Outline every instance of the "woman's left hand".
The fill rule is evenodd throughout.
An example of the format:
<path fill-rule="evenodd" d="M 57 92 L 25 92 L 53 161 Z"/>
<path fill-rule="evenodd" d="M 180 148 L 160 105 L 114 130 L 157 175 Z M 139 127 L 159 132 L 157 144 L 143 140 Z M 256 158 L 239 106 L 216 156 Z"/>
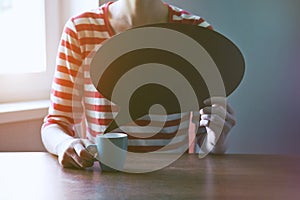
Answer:
<path fill-rule="evenodd" d="M 203 144 L 206 150 L 212 153 L 220 154 L 225 153 L 228 147 L 228 137 L 232 128 L 236 123 L 236 121 L 233 108 L 227 102 L 225 98 L 219 97 L 212 97 L 204 101 L 205 107 L 200 110 L 200 126 L 204 126 L 207 132 L 207 136 Z"/>

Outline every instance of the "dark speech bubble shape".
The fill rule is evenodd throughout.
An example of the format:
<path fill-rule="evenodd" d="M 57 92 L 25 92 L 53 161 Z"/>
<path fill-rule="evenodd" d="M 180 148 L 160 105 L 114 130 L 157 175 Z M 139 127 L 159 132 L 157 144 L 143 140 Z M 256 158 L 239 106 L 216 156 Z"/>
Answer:
<path fill-rule="evenodd" d="M 199 110 L 204 105 L 203 100 L 212 96 L 228 96 L 238 87 L 244 75 L 245 69 L 245 62 L 242 54 L 236 45 L 221 34 L 203 27 L 187 24 L 165 23 L 163 24 L 156 24 L 134 28 L 117 35 L 104 42 L 101 47 L 97 50 L 91 62 L 90 69 L 90 73 L 92 81 L 96 88 L 104 97 L 120 106 L 120 111 L 117 116 L 108 127 L 105 132 L 110 132 L 149 113 L 151 106 L 157 104 L 163 107 L 165 113 L 150 113 L 153 114 L 172 114 Z M 157 68 L 163 66 L 172 69 L 183 77 L 191 87 L 195 95 L 192 97 L 185 86 L 176 87 L 176 93 L 170 85 L 178 85 L 176 76 L 168 87 L 164 86 L 156 79 L 160 74 Z M 205 56 L 200 51 L 199 53 L 192 48 L 188 54 L 193 57 L 193 62 L 188 58 L 176 53 L 180 49 L 172 44 L 182 43 L 181 37 L 175 37 L 170 39 L 169 31 L 183 35 L 191 40 L 205 50 Z M 133 77 L 136 79 L 133 84 L 143 82 L 143 78 L 149 80 L 142 85 L 132 85 L 130 79 L 120 86 L 118 83 L 126 74 L 145 65 L 147 65 L 147 72 L 139 77 Z M 218 80 L 214 81 L 214 76 L 203 77 L 210 73 L 203 72 L 212 65 L 216 65 L 219 74 L 224 87 L 219 86 Z M 143 45 L 145 41 L 150 39 L 145 31 L 152 30 L 151 28 L 158 31 L 160 35 L 156 37 L 158 41 L 152 42 L 160 45 L 151 46 L 149 40 Z M 194 59 L 198 57 L 200 63 L 206 55 L 210 56 L 211 62 L 206 61 L 201 65 L 194 65 Z M 127 84 L 129 89 L 135 88 L 130 97 L 123 98 L 127 92 Z M 177 99 L 178 96 L 185 98 L 184 104 Z M 113 57 L 107 58 L 109 54 L 117 54 Z M 181 48 L 190 48 L 183 46 L 188 44 L 181 44 Z M 115 92 L 118 87 L 122 87 L 122 89 Z M 127 46 L 134 46 L 131 49 Z M 136 41 L 139 45 L 135 46 Z M 169 75 L 164 74 L 166 78 Z M 150 81 L 153 76 L 153 82 Z M 152 69 L 155 73 L 151 73 Z"/>

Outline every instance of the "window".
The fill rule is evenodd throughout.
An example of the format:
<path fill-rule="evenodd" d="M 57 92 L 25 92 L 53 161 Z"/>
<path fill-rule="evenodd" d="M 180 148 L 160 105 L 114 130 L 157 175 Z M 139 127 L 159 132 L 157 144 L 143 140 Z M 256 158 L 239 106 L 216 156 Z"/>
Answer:
<path fill-rule="evenodd" d="M 98 7 L 99 0 L 69 0 L 71 1 L 61 0 L 0 0 L 0 25 L 1 27 L 0 36 L 0 104 L 3 103 L 49 99 L 51 84 L 53 77 L 57 50 L 62 29 L 67 19 L 71 16 L 88 9 Z"/>
<path fill-rule="evenodd" d="M 2 29 L 1 28 L 0 47 L 1 58 L 0 73 L 3 74 L 27 73 L 38 72 L 46 71 L 46 61 L 45 18 L 45 2 L 40 0 L 39 1 L 33 0 L 0 0 L 0 22 Z M 30 5 L 30 13 L 28 10 L 28 5 Z"/>
<path fill-rule="evenodd" d="M 49 97 L 51 83 L 55 65 L 55 59 L 57 47 L 59 41 L 60 33 L 59 15 L 57 14 L 59 10 L 59 0 L 0 0 L 0 27 L 1 25 L 0 40 L 1 44 L 0 49 L 1 60 L 0 61 L 0 88 L 1 92 L 0 99 L 0 103 L 20 101 L 27 101 L 41 99 L 48 99 Z"/>

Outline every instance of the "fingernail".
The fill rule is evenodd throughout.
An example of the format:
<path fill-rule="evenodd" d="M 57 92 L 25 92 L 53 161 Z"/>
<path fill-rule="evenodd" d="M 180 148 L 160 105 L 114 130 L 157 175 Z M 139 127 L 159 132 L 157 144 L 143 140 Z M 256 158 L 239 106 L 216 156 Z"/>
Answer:
<path fill-rule="evenodd" d="M 203 113 L 204 115 L 204 113 L 203 109 L 200 109 L 199 113 L 202 115 Z"/>

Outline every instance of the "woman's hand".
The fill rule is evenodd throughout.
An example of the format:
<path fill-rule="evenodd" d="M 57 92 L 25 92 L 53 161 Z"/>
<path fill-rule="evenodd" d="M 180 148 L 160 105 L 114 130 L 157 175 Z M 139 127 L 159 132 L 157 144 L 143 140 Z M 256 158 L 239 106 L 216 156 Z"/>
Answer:
<path fill-rule="evenodd" d="M 228 137 L 232 128 L 236 123 L 236 121 L 233 108 L 227 102 L 225 98 L 217 97 L 213 97 L 204 101 L 205 107 L 200 110 L 200 126 L 206 127 L 207 135 L 206 139 L 205 139 L 203 144 L 205 149 L 210 152 L 220 154 L 225 153 L 228 147 Z"/>
<path fill-rule="evenodd" d="M 73 168 L 82 169 L 87 168 L 93 166 L 94 162 L 94 157 L 87 151 L 85 147 L 85 143 L 87 143 L 87 140 L 81 139 L 72 139 L 74 138 L 65 140 L 59 144 L 58 143 L 57 149 L 58 159 L 60 164 L 64 167 L 69 168 Z"/>

